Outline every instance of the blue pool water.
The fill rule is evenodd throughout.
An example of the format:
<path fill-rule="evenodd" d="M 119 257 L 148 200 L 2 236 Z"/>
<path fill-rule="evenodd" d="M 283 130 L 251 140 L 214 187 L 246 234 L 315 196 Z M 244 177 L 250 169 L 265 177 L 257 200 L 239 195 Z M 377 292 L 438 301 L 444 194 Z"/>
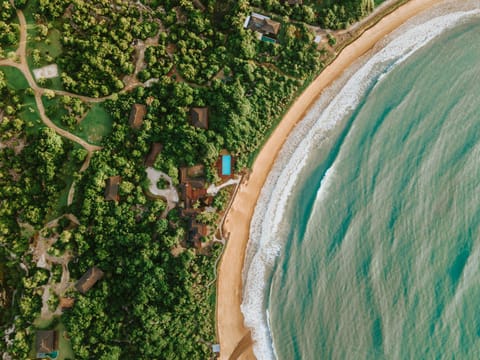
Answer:
<path fill-rule="evenodd" d="M 223 155 L 222 158 L 222 174 L 223 176 L 227 176 L 231 175 L 231 155 Z"/>

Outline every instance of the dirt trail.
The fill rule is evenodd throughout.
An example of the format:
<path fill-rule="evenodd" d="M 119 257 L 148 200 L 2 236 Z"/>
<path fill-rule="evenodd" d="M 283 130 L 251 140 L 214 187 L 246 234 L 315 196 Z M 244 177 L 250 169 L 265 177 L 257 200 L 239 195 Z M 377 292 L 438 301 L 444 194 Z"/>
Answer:
<path fill-rule="evenodd" d="M 33 90 L 35 95 L 35 99 L 39 112 L 41 118 L 45 125 L 54 130 L 58 134 L 72 141 L 77 143 L 86 149 L 89 153 L 101 149 L 101 147 L 90 144 L 79 137 L 72 134 L 65 130 L 58 127 L 46 116 L 44 107 L 41 98 L 48 89 L 41 88 L 36 83 L 29 69 L 26 57 L 27 31 L 27 26 L 25 16 L 21 10 L 17 10 L 17 14 L 20 26 L 20 39 L 18 48 L 16 54 L 20 62 L 18 63 L 10 59 L 1 60 L 0 65 L 14 67 L 20 70 L 25 77 L 29 85 Z M 76 96 L 75 94 L 71 94 L 63 91 L 64 95 Z M 59 93 L 58 91 L 54 93 Z"/>
<path fill-rule="evenodd" d="M 73 181 L 71 187 L 70 187 L 67 199 L 67 205 L 70 206 L 73 202 L 74 195 L 75 191 L 75 181 Z M 79 171 L 80 172 L 84 172 L 88 167 L 90 163 L 93 153 L 91 152 L 90 151 L 87 155 L 87 156 Z"/>
<path fill-rule="evenodd" d="M 48 284 L 43 286 L 41 318 L 48 319 L 55 315 L 61 315 L 61 309 L 60 305 L 57 305 L 56 309 L 52 311 L 48 305 L 48 301 L 50 298 L 50 292 L 54 293 L 57 297 L 61 297 L 67 289 L 74 285 L 70 278 L 70 274 L 68 269 L 68 265 L 73 256 L 69 251 L 65 251 L 61 256 L 54 256 L 49 254 L 48 250 L 60 239 L 58 234 L 48 237 L 44 237 L 42 234 L 42 230 L 52 229 L 58 226 L 58 221 L 63 217 L 69 219 L 78 225 L 78 220 L 73 214 L 65 214 L 47 223 L 43 229 L 39 231 L 36 237 L 35 247 L 33 250 L 33 257 L 38 267 L 51 271 L 54 264 L 58 264 L 62 266 L 62 273 L 60 282 L 56 283 L 51 283 L 51 275 Z"/>

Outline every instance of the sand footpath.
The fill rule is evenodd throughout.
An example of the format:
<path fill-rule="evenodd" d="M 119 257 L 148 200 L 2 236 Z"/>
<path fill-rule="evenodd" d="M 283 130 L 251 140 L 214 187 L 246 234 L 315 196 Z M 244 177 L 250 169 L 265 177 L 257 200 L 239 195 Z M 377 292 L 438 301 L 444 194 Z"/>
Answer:
<path fill-rule="evenodd" d="M 219 267 L 217 289 L 217 332 L 221 350 L 219 359 L 256 359 L 253 354 L 252 341 L 248 330 L 244 325 L 243 315 L 240 310 L 242 299 L 242 272 L 250 228 L 250 224 L 258 197 L 268 175 L 281 148 L 292 129 L 302 118 L 324 89 L 336 79 L 360 57 L 372 49 L 374 45 L 409 19 L 434 5 L 442 2 L 442 0 L 412 0 L 384 18 L 371 28 L 363 33 L 361 37 L 345 48 L 332 64 L 325 69 L 300 96 L 291 107 L 263 147 L 255 161 L 250 176 L 240 186 L 224 222 L 224 234 L 231 233 Z"/>

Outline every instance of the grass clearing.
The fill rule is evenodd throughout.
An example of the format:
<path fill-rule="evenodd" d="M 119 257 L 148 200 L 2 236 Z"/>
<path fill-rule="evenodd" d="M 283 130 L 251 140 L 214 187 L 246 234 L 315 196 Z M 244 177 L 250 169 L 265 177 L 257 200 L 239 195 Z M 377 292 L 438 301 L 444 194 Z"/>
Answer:
<path fill-rule="evenodd" d="M 72 131 L 62 124 L 61 117 L 67 114 L 67 112 L 61 103 L 61 96 L 56 96 L 51 99 L 47 98 L 46 96 L 42 96 L 42 100 L 45 110 L 46 115 L 58 126 L 63 128 L 68 131 Z"/>
<path fill-rule="evenodd" d="M 65 186 L 58 194 L 57 202 L 53 209 L 57 212 L 49 215 L 50 218 L 53 219 L 61 215 L 67 211 L 66 209 L 68 205 L 68 195 L 73 182 L 74 182 L 74 174 L 79 171 L 82 165 L 82 162 L 79 163 L 77 159 L 75 159 L 73 155 L 73 151 L 83 148 L 76 143 L 72 142 L 73 148 L 68 155 L 68 160 L 66 161 L 64 166 L 59 174 Z"/>
<path fill-rule="evenodd" d="M 68 337 L 65 326 L 61 321 L 54 329 L 58 331 L 59 339 L 59 355 L 57 359 L 59 360 L 72 359 L 75 357 L 73 352 L 71 343 Z"/>
<path fill-rule="evenodd" d="M 28 65 L 31 70 L 45 66 L 53 63 L 57 63 L 57 59 L 61 56 L 62 52 L 61 37 L 61 33 L 55 25 L 50 29 L 48 31 L 46 38 L 40 37 L 40 26 L 47 26 L 47 23 L 40 25 L 35 21 L 34 16 L 38 9 L 39 5 L 37 0 L 29 0 L 24 10 L 24 14 L 27 22 L 27 28 L 28 32 L 27 41 L 28 39 L 26 52 Z M 57 90 L 64 90 L 60 76 L 59 77 L 47 80 L 42 86 Z M 34 50 L 38 50 L 40 55 L 38 64 L 34 64 L 32 55 Z M 61 69 L 59 66 L 59 74 L 61 73 Z"/>
<path fill-rule="evenodd" d="M 15 25 L 16 29 L 16 43 L 15 45 L 1 46 L 0 44 L 0 60 L 2 57 L 2 51 L 5 58 L 6 58 L 8 53 L 10 52 L 14 52 L 17 50 L 20 37 L 20 30 L 19 21 L 17 16 L 8 21 L 10 25 Z"/>
<path fill-rule="evenodd" d="M 34 326 L 39 329 L 44 329 L 46 330 L 53 329 L 57 332 L 58 342 L 58 355 L 57 360 L 75 359 L 75 358 L 69 338 L 64 325 L 61 321 L 61 318 L 56 317 L 52 319 L 47 320 L 43 320 L 39 317 L 34 321 Z M 30 359 L 36 359 L 35 338 L 34 338 L 32 346 L 30 353 Z"/>
<path fill-rule="evenodd" d="M 93 144 L 100 145 L 103 138 L 111 133 L 112 129 L 112 119 L 101 103 L 97 103 L 92 106 L 87 115 L 80 123 L 78 129 L 74 133 L 89 142 Z"/>
<path fill-rule="evenodd" d="M 9 86 L 10 87 L 16 90 L 23 90 L 29 88 L 29 85 L 27 81 L 22 72 L 18 69 L 14 67 L 8 66 L 1 66 L 0 70 L 5 73 L 6 78 Z"/>
<path fill-rule="evenodd" d="M 23 120 L 26 124 L 27 133 L 35 133 L 44 126 L 42 121 L 33 95 L 24 94 L 22 108 L 18 113 L 18 117 Z M 29 88 L 29 85 L 22 72 L 16 68 L 7 66 L 2 66 L 0 70 L 4 72 L 7 80 L 8 86 L 16 90 L 25 90 Z"/>
<path fill-rule="evenodd" d="M 100 145 L 104 137 L 112 132 L 112 119 L 102 104 L 98 103 L 93 104 L 87 112 L 86 116 L 73 128 L 67 127 L 62 120 L 62 116 L 69 114 L 61 102 L 61 97 L 57 96 L 52 99 L 48 99 L 43 95 L 42 100 L 45 107 L 47 116 L 58 126 L 66 130 L 92 144 L 96 145 Z"/>
<path fill-rule="evenodd" d="M 33 17 L 33 13 L 37 13 L 36 12 L 39 6 L 38 1 L 39 0 L 28 0 L 26 5 L 23 11 L 26 19 L 27 24 L 31 25 L 35 25 L 35 21 Z"/>

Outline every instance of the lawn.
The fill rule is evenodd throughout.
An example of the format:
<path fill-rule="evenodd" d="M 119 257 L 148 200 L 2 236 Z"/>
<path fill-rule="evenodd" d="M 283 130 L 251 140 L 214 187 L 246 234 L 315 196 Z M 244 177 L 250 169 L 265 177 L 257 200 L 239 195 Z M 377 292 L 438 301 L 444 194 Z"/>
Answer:
<path fill-rule="evenodd" d="M 74 182 L 74 173 L 80 171 L 81 165 L 77 160 L 72 157 L 72 151 L 79 149 L 81 146 L 73 142 L 73 149 L 68 155 L 69 158 L 66 162 L 64 166 L 60 171 L 59 174 L 65 186 L 58 194 L 57 202 L 52 211 L 48 216 L 51 220 L 65 213 L 68 201 L 68 195 L 73 182 Z"/>
<path fill-rule="evenodd" d="M 38 7 L 38 1 L 34 0 L 29 0 L 27 5 L 24 10 L 24 14 L 27 22 L 28 35 L 27 52 L 27 60 L 30 69 L 36 69 L 48 65 L 52 63 L 56 63 L 56 59 L 62 54 L 61 35 L 60 31 L 55 28 L 49 29 L 46 39 L 39 41 L 35 40 L 39 34 L 37 25 L 33 17 L 33 14 Z M 63 88 L 60 76 L 59 77 L 47 80 L 45 84 L 42 84 L 43 87 L 59 90 L 63 90 Z M 32 55 L 33 50 L 40 50 L 40 62 L 34 66 Z M 54 59 L 50 61 L 47 61 L 46 56 L 48 56 Z M 61 69 L 59 67 L 59 74 L 61 73 Z"/>
<path fill-rule="evenodd" d="M 30 87 L 22 72 L 16 68 L 8 66 L 1 66 L 0 70 L 5 73 L 9 87 L 10 87 L 16 90 L 22 90 Z"/>
<path fill-rule="evenodd" d="M 67 339 L 68 337 L 64 325 L 58 317 L 52 320 L 41 320 L 37 318 L 34 323 L 34 327 L 41 329 L 51 329 L 51 326 L 54 325 L 53 329 L 57 331 L 59 352 L 57 359 L 58 360 L 74 359 L 74 354 L 71 346 L 71 342 Z M 35 339 L 32 345 L 32 349 L 30 354 L 30 358 L 34 359 L 36 357 L 35 348 Z"/>
<path fill-rule="evenodd" d="M 16 51 L 18 47 L 18 43 L 20 34 L 19 27 L 19 22 L 17 17 L 16 16 L 12 19 L 8 21 L 10 22 L 8 23 L 15 24 L 18 26 L 16 33 L 17 43 L 17 45 L 11 45 L 3 47 L 1 45 L 0 47 L 3 51 L 4 56 L 7 57 L 7 54 L 10 52 L 14 52 Z M 1 55 L 0 58 L 2 58 Z"/>
<path fill-rule="evenodd" d="M 87 115 L 73 128 L 69 128 L 62 122 L 61 117 L 67 112 L 61 103 L 61 98 L 57 96 L 52 99 L 48 99 L 43 95 L 42 100 L 45 107 L 47 116 L 58 126 L 66 130 L 92 144 L 99 145 L 101 144 L 103 137 L 110 134 L 112 130 L 112 120 L 109 114 L 104 108 L 102 104 L 97 103 L 93 104 L 87 112 Z"/>
<path fill-rule="evenodd" d="M 58 331 L 59 337 L 59 358 L 58 356 L 57 360 L 71 359 L 74 359 L 74 354 L 72 349 L 71 342 L 66 337 L 68 336 L 66 332 L 65 327 L 61 321 L 54 329 Z"/>
<path fill-rule="evenodd" d="M 81 122 L 78 128 L 74 133 L 79 136 L 86 140 L 90 143 L 100 145 L 103 137 L 110 134 L 112 130 L 112 120 L 110 116 L 103 106 L 102 104 L 97 103 L 92 106 L 87 115 Z"/>
<path fill-rule="evenodd" d="M 65 110 L 61 102 L 61 96 L 56 96 L 51 99 L 47 98 L 46 96 L 42 96 L 42 100 L 45 110 L 46 115 L 50 118 L 50 120 L 60 127 L 68 131 L 72 131 L 69 129 L 62 123 L 61 118 L 62 116 L 67 114 L 67 110 Z"/>
<path fill-rule="evenodd" d="M 22 109 L 18 114 L 19 118 L 26 122 L 27 126 L 27 133 L 31 133 L 35 132 L 39 129 L 44 126 L 41 120 L 35 100 L 33 96 L 24 94 Z M 8 86 L 16 90 L 24 90 L 29 88 L 29 84 L 23 75 L 21 71 L 13 67 L 3 66 L 0 70 L 4 72 L 8 83 Z"/>
<path fill-rule="evenodd" d="M 37 11 L 35 10 L 39 8 L 38 0 L 28 0 L 26 5 L 23 11 L 28 25 L 33 25 L 35 24 L 35 20 L 33 18 L 33 13 Z"/>

